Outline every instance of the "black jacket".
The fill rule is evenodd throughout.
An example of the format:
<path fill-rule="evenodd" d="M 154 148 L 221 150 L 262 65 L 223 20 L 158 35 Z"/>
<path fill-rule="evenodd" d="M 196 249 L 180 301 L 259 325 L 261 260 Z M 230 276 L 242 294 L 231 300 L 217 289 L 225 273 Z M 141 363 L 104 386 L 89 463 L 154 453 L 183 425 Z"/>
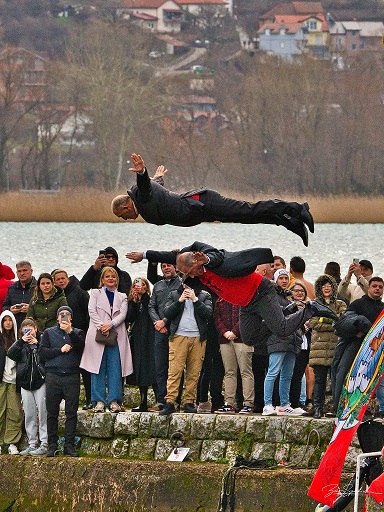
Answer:
<path fill-rule="evenodd" d="M 179 277 L 176 276 L 168 280 L 163 279 L 159 281 L 154 285 L 151 297 L 150 297 L 148 309 L 152 322 L 159 320 L 164 320 L 167 325 L 169 323 L 164 313 L 165 305 L 168 297 L 171 292 L 179 289 L 181 281 Z"/>
<path fill-rule="evenodd" d="M 45 364 L 46 373 L 50 372 L 62 374 L 71 373 L 79 373 L 79 365 L 84 347 L 85 339 L 84 332 L 74 327 L 70 335 L 61 329 L 58 325 L 45 330 L 42 336 L 39 351 L 42 360 Z M 61 352 L 61 348 L 66 344 L 70 344 L 73 348 L 68 352 Z"/>
<path fill-rule="evenodd" d="M 17 362 L 16 371 L 16 384 L 22 388 L 30 391 L 38 389 L 45 383 L 45 371 L 44 366 L 40 360 L 40 356 L 38 350 L 38 346 L 32 346 L 20 339 L 18 339 L 9 349 L 7 354 L 9 358 Z M 39 334 L 36 338 L 39 339 Z"/>
<path fill-rule="evenodd" d="M 80 329 L 86 333 L 88 329 L 89 323 L 89 314 L 88 310 L 89 294 L 84 290 L 80 287 L 78 279 L 74 276 L 71 276 L 68 284 L 64 291 L 67 300 L 68 306 L 72 309 L 73 313 L 72 322 L 73 326 Z"/>
<path fill-rule="evenodd" d="M 9 310 L 12 305 L 23 303 L 29 303 L 32 297 L 36 283 L 36 279 L 32 276 L 31 280 L 24 289 L 18 280 L 14 283 L 9 286 L 7 295 L 3 303 L 2 307 L 2 311 Z M 22 322 L 26 318 L 26 313 L 18 312 L 20 313 L 14 313 L 18 328 L 19 328 Z"/>
<path fill-rule="evenodd" d="M 248 275 L 254 272 L 258 264 L 273 263 L 273 256 L 272 251 L 268 248 L 253 248 L 240 251 L 231 252 L 224 249 L 217 249 L 202 242 L 196 241 L 190 246 L 184 248 L 179 252 L 202 252 L 209 257 L 209 261 L 205 266 L 218 275 L 225 277 L 240 277 Z M 156 251 L 148 250 L 145 257 L 151 262 L 160 262 L 176 264 L 176 259 L 177 253 L 174 251 Z"/>
<path fill-rule="evenodd" d="M 195 317 L 199 330 L 201 343 L 207 339 L 208 321 L 212 316 L 213 310 L 211 294 L 203 290 L 195 294 L 199 300 L 193 303 Z M 179 302 L 179 299 L 182 293 L 183 289 L 181 286 L 179 289 L 171 292 L 166 302 L 164 313 L 167 319 L 171 321 L 169 330 L 171 338 L 174 335 L 179 325 L 185 306 L 185 302 Z"/>
<path fill-rule="evenodd" d="M 100 287 L 100 276 L 103 268 L 96 270 L 91 266 L 84 275 L 80 281 L 79 284 L 82 289 L 85 290 L 95 289 Z M 119 279 L 118 291 L 124 293 L 128 296 L 132 285 L 132 281 L 130 276 L 128 272 L 122 270 L 116 266 L 115 269 L 118 273 Z"/>
<path fill-rule="evenodd" d="M 167 189 L 155 180 L 151 180 L 146 169 L 142 175 L 137 173 L 137 185 L 132 186 L 131 190 L 127 192 L 134 202 L 138 212 L 146 222 L 158 225 L 168 224 L 187 227 L 199 224 L 205 220 L 204 209 L 204 204 L 190 196 L 208 191 L 203 188 L 180 195 Z"/>

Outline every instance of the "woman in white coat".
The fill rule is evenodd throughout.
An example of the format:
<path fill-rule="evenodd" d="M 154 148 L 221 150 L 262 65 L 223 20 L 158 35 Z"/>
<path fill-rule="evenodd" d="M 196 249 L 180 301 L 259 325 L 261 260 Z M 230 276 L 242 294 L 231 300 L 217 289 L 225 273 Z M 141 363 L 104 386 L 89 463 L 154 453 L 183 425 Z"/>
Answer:
<path fill-rule="evenodd" d="M 111 267 L 104 267 L 100 277 L 100 288 L 91 290 L 88 308 L 90 318 L 90 322 L 86 337 L 84 350 L 80 366 L 91 373 L 91 399 L 95 405 L 94 412 L 104 412 L 107 404 L 111 412 L 120 412 L 123 399 L 122 377 L 129 376 L 133 372 L 131 352 L 127 333 L 124 321 L 127 313 L 128 302 L 126 294 L 117 291 L 119 278 L 115 269 Z M 107 336 L 111 330 L 117 331 L 117 342 L 113 347 L 96 342 L 97 329 Z M 108 398 L 106 388 L 108 388 Z"/>

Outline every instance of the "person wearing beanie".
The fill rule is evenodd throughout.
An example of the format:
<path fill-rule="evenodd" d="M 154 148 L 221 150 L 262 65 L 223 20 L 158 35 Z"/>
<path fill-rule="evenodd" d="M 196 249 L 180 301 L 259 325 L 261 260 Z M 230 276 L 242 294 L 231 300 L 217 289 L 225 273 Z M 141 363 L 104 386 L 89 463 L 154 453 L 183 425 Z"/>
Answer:
<path fill-rule="evenodd" d="M 309 365 L 314 368 L 315 379 L 313 395 L 313 417 L 317 419 L 323 417 L 324 413 L 325 397 L 327 377 L 331 366 L 338 338 L 334 331 L 333 321 L 324 317 L 314 316 L 309 320 L 309 324 L 312 329 L 311 346 L 309 360 Z M 337 285 L 335 279 L 331 276 L 323 274 L 315 282 L 315 292 L 317 300 L 330 308 L 338 318 L 348 308 L 345 302 L 337 299 Z"/>
<path fill-rule="evenodd" d="M 80 372 L 79 367 L 84 345 L 85 336 L 83 331 L 72 326 L 72 310 L 68 305 L 57 308 L 57 322 L 56 326 L 48 328 L 43 333 L 39 350 L 40 359 L 45 363 L 46 377 L 47 429 L 48 433 L 48 449 L 46 453 L 49 457 L 55 456 L 58 448 L 58 420 L 61 400 L 65 399 L 65 432 L 64 455 L 71 456 L 78 456 L 75 446 L 75 435 L 77 423 L 77 412 L 79 403 L 80 385 Z"/>
<path fill-rule="evenodd" d="M 339 294 L 350 302 L 352 302 L 364 296 L 368 291 L 369 281 L 373 274 L 373 265 L 369 260 L 365 259 L 358 261 L 355 259 L 351 264 L 345 277 L 339 284 L 338 289 Z M 351 283 L 352 274 L 356 277 L 356 284 Z"/>
<path fill-rule="evenodd" d="M 130 292 L 132 284 L 131 278 L 128 272 L 121 270 L 118 266 L 118 262 L 119 260 L 117 251 L 113 247 L 109 246 L 99 251 L 99 255 L 96 259 L 93 265 L 91 265 L 82 278 L 79 283 L 81 288 L 86 291 L 100 287 L 99 286 L 101 273 L 103 268 L 108 266 L 113 268 L 117 271 L 119 279 L 118 291 L 124 293 L 128 296 Z"/>

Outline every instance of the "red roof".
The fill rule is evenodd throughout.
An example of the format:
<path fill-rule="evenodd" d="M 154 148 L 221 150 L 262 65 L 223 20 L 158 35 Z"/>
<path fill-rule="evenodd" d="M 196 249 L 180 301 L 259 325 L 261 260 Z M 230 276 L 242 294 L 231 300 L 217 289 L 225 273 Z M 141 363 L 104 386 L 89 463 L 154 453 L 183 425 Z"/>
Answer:
<path fill-rule="evenodd" d="M 328 26 L 324 15 L 322 14 L 319 14 L 315 15 L 300 15 L 302 16 L 294 15 L 276 15 L 274 19 L 275 23 L 299 23 L 303 24 L 307 19 L 314 18 L 322 22 L 322 31 L 328 31 Z"/>
<path fill-rule="evenodd" d="M 276 22 L 274 23 L 267 23 L 263 25 L 262 26 L 257 32 L 260 33 L 264 33 L 266 29 L 270 29 L 271 33 L 273 33 L 278 34 L 282 28 L 285 28 L 287 34 L 295 34 L 303 27 L 303 23 L 280 23 Z"/>
<path fill-rule="evenodd" d="M 182 5 L 209 5 L 213 4 L 218 5 L 227 5 L 227 2 L 226 2 L 222 0 L 175 0 L 177 4 Z"/>
<path fill-rule="evenodd" d="M 271 9 L 261 16 L 260 15 L 260 19 L 264 19 L 273 18 L 278 15 L 314 15 L 326 12 L 325 11 L 321 3 L 322 2 L 292 2 L 290 3 L 282 3 L 277 5 Z"/>

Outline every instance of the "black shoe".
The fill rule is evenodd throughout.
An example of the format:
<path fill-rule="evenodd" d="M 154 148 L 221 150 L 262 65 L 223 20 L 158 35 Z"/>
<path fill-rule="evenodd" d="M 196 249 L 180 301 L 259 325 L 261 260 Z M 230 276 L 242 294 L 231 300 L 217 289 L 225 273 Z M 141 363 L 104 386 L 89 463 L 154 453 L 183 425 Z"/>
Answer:
<path fill-rule="evenodd" d="M 183 411 L 186 413 L 197 413 L 197 410 L 193 403 L 186 403 L 185 405 L 184 403 Z"/>
<path fill-rule="evenodd" d="M 89 402 L 85 404 L 82 408 L 82 410 L 88 410 L 93 409 L 93 405 L 92 402 Z"/>
<path fill-rule="evenodd" d="M 166 402 L 165 406 L 164 407 L 159 413 L 159 415 L 165 415 L 163 416 L 169 415 L 175 412 L 176 412 L 174 404 L 170 402 Z"/>
<path fill-rule="evenodd" d="M 315 419 L 319 419 L 323 417 L 323 409 L 319 407 L 315 407 L 314 410 L 313 418 Z"/>
<path fill-rule="evenodd" d="M 70 445 L 65 447 L 64 448 L 64 456 L 75 457 L 79 457 L 79 455 L 77 451 L 75 450 L 74 446 Z"/>
<path fill-rule="evenodd" d="M 329 308 L 317 300 L 316 299 L 310 302 L 310 308 L 313 314 L 313 316 L 330 318 L 332 320 L 336 321 L 338 318 L 336 314 Z"/>
<path fill-rule="evenodd" d="M 59 454 L 59 452 L 57 446 L 58 445 L 52 445 L 48 447 L 48 449 L 46 453 L 46 457 L 53 457 Z"/>
<path fill-rule="evenodd" d="M 303 203 L 302 203 L 301 207 L 300 218 L 301 221 L 308 226 L 309 231 L 314 234 L 314 221 L 312 216 L 310 212 L 309 211 L 309 206 L 307 202 Z"/>
<path fill-rule="evenodd" d="M 143 404 L 140 404 L 140 406 L 131 409 L 132 412 L 148 412 L 148 408 L 147 405 Z"/>

